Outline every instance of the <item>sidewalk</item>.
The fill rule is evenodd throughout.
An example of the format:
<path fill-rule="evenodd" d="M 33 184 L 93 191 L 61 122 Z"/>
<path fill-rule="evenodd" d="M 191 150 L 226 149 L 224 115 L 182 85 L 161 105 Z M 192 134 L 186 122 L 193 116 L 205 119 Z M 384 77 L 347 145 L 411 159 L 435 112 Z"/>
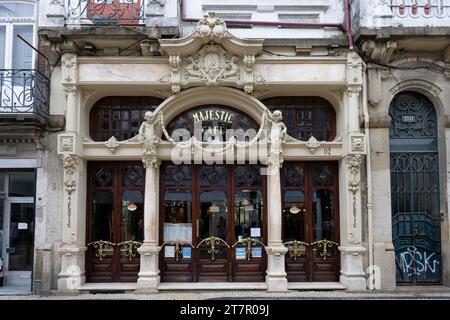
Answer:
<path fill-rule="evenodd" d="M 395 291 L 373 292 L 324 291 L 292 291 L 280 293 L 271 293 L 264 291 L 222 291 L 218 292 L 214 291 L 164 291 L 154 294 L 112 293 L 82 294 L 74 296 L 60 295 L 56 295 L 56 292 L 48 296 L 26 295 L 3 295 L 0 290 L 0 300 L 107 300 L 206 300 L 210 299 L 215 300 L 264 300 L 268 299 L 285 300 L 314 300 L 319 299 L 328 300 L 332 299 L 345 300 L 353 299 L 364 300 L 383 300 L 387 299 L 391 300 L 400 299 L 405 300 L 416 299 L 431 300 L 429 299 L 450 300 L 450 287 L 439 286 L 439 287 L 415 287 L 400 288 Z"/>

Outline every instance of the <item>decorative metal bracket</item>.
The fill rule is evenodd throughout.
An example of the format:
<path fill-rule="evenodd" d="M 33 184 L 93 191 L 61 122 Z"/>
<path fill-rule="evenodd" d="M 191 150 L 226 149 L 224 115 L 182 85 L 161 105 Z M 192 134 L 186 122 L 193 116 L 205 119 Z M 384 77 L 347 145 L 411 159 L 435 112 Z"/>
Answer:
<path fill-rule="evenodd" d="M 210 255 L 213 262 L 215 259 L 215 254 L 219 253 L 217 248 L 216 250 L 216 246 L 220 245 L 221 243 L 225 244 L 228 249 L 230 247 L 227 242 L 226 243 L 223 239 L 212 236 L 211 237 L 203 239 L 197 246 L 198 249 L 203 243 L 211 248 L 207 250 Z"/>
<path fill-rule="evenodd" d="M 249 237 L 238 241 L 232 246 L 233 248 L 238 245 L 241 245 L 246 247 L 246 254 L 247 260 L 251 260 L 252 256 L 252 247 L 254 247 L 258 244 L 259 244 L 263 247 L 265 247 L 265 245 L 260 241 Z"/>
<path fill-rule="evenodd" d="M 328 248 L 330 248 L 334 245 L 339 246 L 339 244 L 335 242 L 326 239 L 322 239 L 324 240 L 321 240 L 311 243 L 311 245 L 316 245 L 316 243 L 318 247 L 323 249 L 322 253 L 320 253 L 320 256 L 323 257 L 323 260 L 326 260 L 328 256 L 329 258 L 331 255 L 331 254 L 328 250 Z"/>
<path fill-rule="evenodd" d="M 164 242 L 161 247 L 163 247 L 167 245 L 174 245 L 175 247 L 175 260 L 178 261 L 180 260 L 180 255 L 182 255 L 182 248 L 184 245 L 188 245 L 194 248 L 194 247 L 191 242 L 190 242 L 186 240 L 170 240 Z"/>
<path fill-rule="evenodd" d="M 128 241 L 124 241 L 117 244 L 117 245 L 122 246 L 126 250 L 125 253 L 125 257 L 129 258 L 130 262 L 134 257 L 135 259 L 136 255 L 135 251 L 142 243 L 137 241 L 129 240 Z"/>
<path fill-rule="evenodd" d="M 303 247 L 309 246 L 309 244 L 305 242 L 301 241 L 293 240 L 295 241 L 289 241 L 284 243 L 284 244 L 288 249 L 289 254 L 295 261 L 299 257 L 306 255 L 306 250 L 303 250 L 302 246 Z"/>
<path fill-rule="evenodd" d="M 93 247 L 97 249 L 96 257 L 97 256 L 101 261 L 108 255 L 106 254 L 108 253 L 104 252 L 105 248 L 111 246 L 113 247 L 117 244 L 107 241 L 100 240 L 98 241 L 92 242 L 87 244 L 87 246 L 93 245 Z"/>

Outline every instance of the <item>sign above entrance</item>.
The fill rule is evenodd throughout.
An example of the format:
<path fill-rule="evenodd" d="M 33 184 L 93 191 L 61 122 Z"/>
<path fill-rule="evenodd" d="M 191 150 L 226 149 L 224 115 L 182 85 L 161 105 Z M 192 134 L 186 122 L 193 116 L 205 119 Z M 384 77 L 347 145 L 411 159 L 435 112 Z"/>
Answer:
<path fill-rule="evenodd" d="M 228 141 L 233 135 L 238 141 L 245 135 L 251 139 L 254 137 L 259 129 L 259 125 L 255 121 L 245 114 L 239 112 L 227 106 L 221 105 L 204 105 L 181 114 L 171 121 L 167 128 L 170 136 L 176 141 L 185 141 L 194 135 L 200 141 Z M 190 133 L 188 137 L 186 133 Z"/>

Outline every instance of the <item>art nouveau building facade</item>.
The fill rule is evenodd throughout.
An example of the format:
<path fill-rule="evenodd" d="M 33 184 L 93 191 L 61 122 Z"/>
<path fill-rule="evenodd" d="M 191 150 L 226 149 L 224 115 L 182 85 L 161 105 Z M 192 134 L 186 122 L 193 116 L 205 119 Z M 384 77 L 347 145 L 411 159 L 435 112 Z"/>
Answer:
<path fill-rule="evenodd" d="M 318 1 L 300 5 L 297 1 L 253 3 L 243 6 L 231 1 L 143 1 L 109 3 L 85 1 L 41 1 L 39 16 L 39 47 L 52 64 L 49 122 L 61 132 L 46 132 L 42 169 L 46 174 L 35 182 L 42 203 L 36 205 L 33 284 L 36 291 L 78 292 L 103 289 L 134 290 L 141 292 L 186 288 L 204 288 L 205 282 L 218 288 L 282 291 L 301 288 L 365 290 L 370 289 L 393 289 L 399 284 L 445 284 L 448 280 L 448 240 L 446 134 L 448 75 L 448 45 L 444 43 L 445 24 L 432 29 L 427 53 L 411 39 L 424 37 L 414 26 L 396 27 L 399 19 L 408 19 L 407 12 L 437 21 L 449 11 L 445 4 L 400 3 L 389 5 L 382 1 Z"/>

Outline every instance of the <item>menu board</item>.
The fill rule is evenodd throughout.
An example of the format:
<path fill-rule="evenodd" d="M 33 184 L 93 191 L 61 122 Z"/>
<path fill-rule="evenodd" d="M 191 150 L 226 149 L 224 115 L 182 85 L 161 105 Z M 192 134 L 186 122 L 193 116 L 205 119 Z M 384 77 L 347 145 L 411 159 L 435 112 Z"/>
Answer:
<path fill-rule="evenodd" d="M 164 228 L 163 232 L 164 237 L 164 241 L 180 241 L 180 240 L 192 242 L 192 223 L 164 223 Z"/>

